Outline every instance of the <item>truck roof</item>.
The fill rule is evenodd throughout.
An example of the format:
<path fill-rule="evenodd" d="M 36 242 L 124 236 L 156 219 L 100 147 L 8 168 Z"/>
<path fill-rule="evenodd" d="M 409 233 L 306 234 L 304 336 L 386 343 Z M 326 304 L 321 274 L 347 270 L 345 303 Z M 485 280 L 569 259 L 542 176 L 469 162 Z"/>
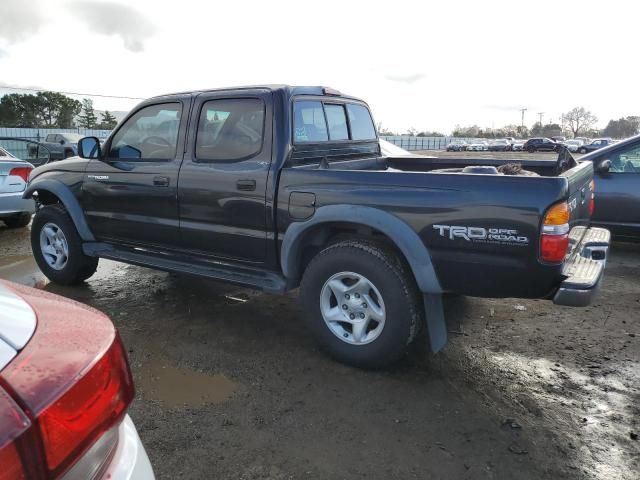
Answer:
<path fill-rule="evenodd" d="M 260 89 L 274 91 L 281 91 L 290 96 L 302 95 L 325 96 L 332 96 L 355 100 L 365 103 L 363 100 L 343 93 L 333 88 L 322 86 L 294 86 L 283 84 L 264 84 L 260 85 L 254 85 L 205 89 L 192 90 L 158 95 L 150 98 L 157 98 L 175 95 L 194 94 L 198 94 L 211 92 L 226 91 L 251 90 Z"/>

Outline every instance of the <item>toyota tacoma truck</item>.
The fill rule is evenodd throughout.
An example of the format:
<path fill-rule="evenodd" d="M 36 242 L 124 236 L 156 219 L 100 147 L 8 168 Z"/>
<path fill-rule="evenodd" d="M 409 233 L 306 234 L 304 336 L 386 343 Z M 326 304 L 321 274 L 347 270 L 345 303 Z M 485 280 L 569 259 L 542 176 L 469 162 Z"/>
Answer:
<path fill-rule="evenodd" d="M 590 302 L 602 278 L 610 238 L 608 230 L 588 226 L 594 203 L 593 165 L 577 162 L 564 150 L 556 161 L 467 159 L 383 155 L 367 103 L 329 88 L 271 85 L 179 93 L 151 98 L 141 103 L 118 125 L 104 145 L 91 136 L 78 143 L 79 157 L 35 168 L 24 196 L 35 198 L 37 209 L 31 232 L 32 251 L 41 270 L 54 283 L 75 284 L 94 274 L 100 258 L 209 278 L 278 293 L 297 288 L 310 330 L 328 352 L 345 363 L 372 368 L 384 366 L 400 358 L 416 338 L 426 338 L 435 353 L 447 343 L 442 297 L 448 293 L 485 297 L 545 298 L 561 305 L 584 306 Z"/>

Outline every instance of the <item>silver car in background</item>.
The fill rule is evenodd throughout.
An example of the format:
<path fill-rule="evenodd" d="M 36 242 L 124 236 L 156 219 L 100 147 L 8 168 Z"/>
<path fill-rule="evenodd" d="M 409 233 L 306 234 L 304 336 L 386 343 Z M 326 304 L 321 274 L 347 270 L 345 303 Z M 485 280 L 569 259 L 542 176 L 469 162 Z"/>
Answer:
<path fill-rule="evenodd" d="M 4 222 L 8 228 L 20 228 L 28 225 L 35 210 L 35 202 L 31 199 L 23 199 L 22 196 L 27 184 L 29 175 L 34 167 L 32 163 L 24 159 L 33 156 L 34 163 L 38 164 L 47 163 L 49 157 L 48 150 L 36 142 L 20 139 L 6 139 L 2 138 L 0 144 L 0 221 Z"/>
<path fill-rule="evenodd" d="M 569 151 L 574 153 L 578 151 L 578 150 L 584 143 L 583 141 L 576 139 L 570 139 L 563 142 L 567 147 Z"/>

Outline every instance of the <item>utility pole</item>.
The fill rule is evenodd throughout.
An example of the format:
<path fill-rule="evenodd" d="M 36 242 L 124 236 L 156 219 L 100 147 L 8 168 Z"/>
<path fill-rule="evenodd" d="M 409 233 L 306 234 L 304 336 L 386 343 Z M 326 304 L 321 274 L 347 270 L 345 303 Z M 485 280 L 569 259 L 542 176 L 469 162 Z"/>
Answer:
<path fill-rule="evenodd" d="M 529 109 L 525 108 L 522 108 L 520 109 L 521 113 L 521 127 L 525 128 L 524 127 L 524 116 L 525 112 Z"/>
<path fill-rule="evenodd" d="M 538 112 L 537 114 L 539 115 L 539 119 L 540 127 L 542 127 L 543 115 L 544 117 L 545 112 Z"/>

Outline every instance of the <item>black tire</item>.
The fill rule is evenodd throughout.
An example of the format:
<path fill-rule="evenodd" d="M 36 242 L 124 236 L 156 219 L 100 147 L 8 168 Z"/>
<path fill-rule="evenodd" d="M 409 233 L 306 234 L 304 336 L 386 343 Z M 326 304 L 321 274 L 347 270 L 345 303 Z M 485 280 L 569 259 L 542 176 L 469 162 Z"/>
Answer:
<path fill-rule="evenodd" d="M 535 151 L 536 151 L 534 147 L 528 147 L 527 150 L 528 153 L 535 153 Z"/>
<path fill-rule="evenodd" d="M 29 213 L 22 213 L 9 217 L 3 219 L 4 223 L 10 228 L 19 228 L 26 227 L 31 221 L 32 215 Z"/>
<path fill-rule="evenodd" d="M 357 239 L 351 239 L 330 245 L 313 258 L 304 273 L 300 289 L 301 306 L 304 310 L 308 326 L 321 346 L 336 359 L 344 363 L 361 368 L 381 368 L 391 365 L 405 355 L 423 323 L 424 313 L 420 294 L 410 270 L 403 260 L 392 250 L 378 243 Z M 367 278 L 379 291 L 385 306 L 386 318 L 379 336 L 369 343 L 358 345 L 350 344 L 338 337 L 326 324 L 321 311 L 320 300 L 322 290 L 326 282 L 334 275 L 344 271 L 357 273 Z"/>
<path fill-rule="evenodd" d="M 65 285 L 80 284 L 94 274 L 98 265 L 98 258 L 86 256 L 82 250 L 82 242 L 71 219 L 61 204 L 42 206 L 36 213 L 31 230 L 31 244 L 34 257 L 39 267 L 48 279 L 56 283 Z M 65 266 L 58 270 L 50 266 L 45 258 L 40 246 L 40 235 L 43 228 L 47 223 L 53 223 L 62 231 L 66 239 L 68 247 L 68 257 Z"/>
<path fill-rule="evenodd" d="M 584 148 L 580 148 L 579 151 L 579 153 L 584 154 L 588 153 L 586 152 L 588 151 Z"/>
<path fill-rule="evenodd" d="M 64 155 L 65 159 L 68 158 L 75 156 L 75 154 L 73 150 L 67 149 L 66 151 L 65 149 Z"/>

